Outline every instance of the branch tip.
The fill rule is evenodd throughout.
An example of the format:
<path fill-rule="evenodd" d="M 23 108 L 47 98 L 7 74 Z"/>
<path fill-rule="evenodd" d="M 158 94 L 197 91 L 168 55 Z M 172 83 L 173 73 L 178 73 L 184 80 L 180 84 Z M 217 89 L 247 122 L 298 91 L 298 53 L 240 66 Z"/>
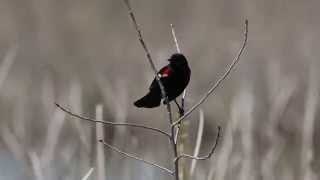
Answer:
<path fill-rule="evenodd" d="M 163 171 L 169 174 L 169 175 L 173 175 L 174 174 L 173 171 L 158 164 L 148 161 L 145 160 L 139 157 L 138 157 L 134 154 L 129 153 L 125 152 L 114 146 L 102 140 L 99 141 L 102 141 L 103 145 L 108 148 L 124 156 L 125 157 L 137 160 L 137 161 L 142 162 L 146 164 L 150 165 Z"/>
<path fill-rule="evenodd" d="M 144 50 L 146 54 L 146 56 L 151 67 L 154 72 L 155 78 L 160 87 L 161 93 L 162 98 L 166 101 L 168 98 L 167 94 L 158 74 L 158 70 L 156 68 L 152 58 L 149 50 L 143 38 L 141 30 L 138 24 L 133 11 L 130 5 L 129 0 L 124 0 L 125 3 L 128 9 L 128 12 L 132 21 L 137 34 L 139 40 L 141 45 Z M 168 116 L 169 122 L 172 123 L 171 110 L 170 103 L 167 103 L 166 108 L 167 106 Z"/>
<path fill-rule="evenodd" d="M 62 107 L 56 102 L 54 102 L 55 106 L 57 106 L 58 108 Z"/>
<path fill-rule="evenodd" d="M 217 147 L 219 140 L 221 136 L 220 134 L 221 130 L 221 128 L 222 127 L 218 126 L 218 131 L 216 139 L 215 138 L 215 143 L 212 148 L 210 152 L 206 155 L 201 157 L 198 157 L 186 154 L 182 154 L 174 159 L 174 162 L 176 162 L 180 160 L 182 158 L 191 159 L 200 160 L 204 160 L 208 159 L 214 154 L 215 150 Z"/>
<path fill-rule="evenodd" d="M 121 123 L 106 121 L 97 120 L 92 118 L 85 117 L 78 114 L 74 113 L 69 110 L 68 110 L 57 103 L 55 103 L 56 105 L 59 109 L 73 117 L 78 118 L 78 119 L 86 121 L 95 123 L 99 123 L 108 125 L 119 126 L 123 126 L 139 128 L 148 130 L 160 133 L 168 137 L 169 139 L 171 136 L 171 135 L 163 130 L 156 128 L 150 127 L 143 125 L 141 125 L 133 123 Z"/>
<path fill-rule="evenodd" d="M 203 103 L 204 103 L 207 99 L 221 84 L 227 77 L 234 68 L 239 61 L 242 54 L 246 46 L 248 37 L 248 21 L 246 18 L 245 23 L 245 28 L 244 39 L 241 48 L 240 48 L 238 53 L 234 58 L 234 59 L 230 65 L 228 66 L 226 70 L 219 78 L 209 89 L 198 102 L 194 105 L 181 117 L 176 121 L 171 124 L 171 127 L 173 127 L 180 123 L 185 119 L 196 109 Z"/>

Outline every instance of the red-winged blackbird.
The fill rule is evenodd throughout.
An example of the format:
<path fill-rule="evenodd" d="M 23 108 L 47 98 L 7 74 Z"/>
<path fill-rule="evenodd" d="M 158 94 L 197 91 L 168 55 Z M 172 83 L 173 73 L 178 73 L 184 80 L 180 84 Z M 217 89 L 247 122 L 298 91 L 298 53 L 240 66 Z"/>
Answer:
<path fill-rule="evenodd" d="M 169 101 L 173 100 L 181 94 L 189 83 L 191 72 L 187 60 L 183 54 L 173 54 L 168 60 L 169 64 L 161 69 L 158 74 L 163 85 L 167 96 Z M 152 82 L 149 88 L 149 92 L 143 97 L 135 102 L 134 103 L 135 106 L 140 107 L 149 108 L 153 108 L 159 106 L 162 98 L 161 90 L 156 78 Z"/>

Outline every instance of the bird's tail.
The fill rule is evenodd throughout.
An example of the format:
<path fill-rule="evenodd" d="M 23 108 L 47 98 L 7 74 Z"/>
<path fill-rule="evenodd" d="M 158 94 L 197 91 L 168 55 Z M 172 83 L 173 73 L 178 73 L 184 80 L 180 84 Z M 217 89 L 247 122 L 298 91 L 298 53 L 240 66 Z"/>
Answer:
<path fill-rule="evenodd" d="M 161 95 L 160 97 L 158 93 L 154 93 L 150 92 L 149 93 L 140 99 L 135 102 L 134 103 L 135 106 L 141 108 L 139 107 L 149 108 L 153 108 L 159 106 L 161 101 Z"/>

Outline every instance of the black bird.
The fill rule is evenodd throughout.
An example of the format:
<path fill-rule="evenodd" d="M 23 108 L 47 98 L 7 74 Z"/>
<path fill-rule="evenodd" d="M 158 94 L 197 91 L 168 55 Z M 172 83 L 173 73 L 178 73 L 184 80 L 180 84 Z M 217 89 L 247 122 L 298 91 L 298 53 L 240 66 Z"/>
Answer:
<path fill-rule="evenodd" d="M 187 58 L 182 54 L 178 53 L 172 55 L 168 60 L 169 64 L 161 69 L 158 73 L 158 75 L 164 87 L 169 101 L 175 100 L 175 98 L 179 96 L 184 90 L 189 83 L 191 71 L 188 65 Z M 149 92 L 143 97 L 135 102 L 133 103 L 137 107 L 152 108 L 157 107 L 160 105 L 162 97 L 161 89 L 155 77 L 149 88 Z"/>

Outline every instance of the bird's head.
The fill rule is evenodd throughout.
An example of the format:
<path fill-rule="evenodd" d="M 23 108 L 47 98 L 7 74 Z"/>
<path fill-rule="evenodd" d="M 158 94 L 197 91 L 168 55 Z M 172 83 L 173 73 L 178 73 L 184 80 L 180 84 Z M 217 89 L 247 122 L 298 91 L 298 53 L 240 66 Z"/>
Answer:
<path fill-rule="evenodd" d="M 187 59 L 186 58 L 183 54 L 179 53 L 176 53 L 172 55 L 168 60 L 170 63 L 175 64 L 183 64 L 187 63 Z"/>

